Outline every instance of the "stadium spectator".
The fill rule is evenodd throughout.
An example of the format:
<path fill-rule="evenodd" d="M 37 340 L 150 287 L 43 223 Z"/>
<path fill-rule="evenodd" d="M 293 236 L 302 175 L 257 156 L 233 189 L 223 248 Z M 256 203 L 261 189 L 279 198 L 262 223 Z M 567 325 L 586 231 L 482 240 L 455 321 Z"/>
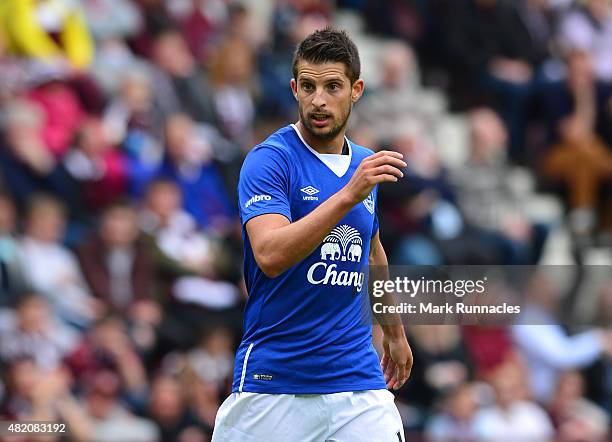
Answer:
<path fill-rule="evenodd" d="M 598 326 L 604 327 L 612 322 L 612 280 L 607 280 L 602 285 L 595 308 L 595 316 L 593 319 L 594 324 Z"/>
<path fill-rule="evenodd" d="M 612 225 L 612 207 L 609 202 L 610 182 L 612 175 L 610 156 L 605 145 L 595 133 L 598 119 L 605 121 L 606 113 L 601 111 L 600 94 L 596 84 L 589 80 L 590 65 L 584 54 L 579 54 L 574 57 L 574 75 L 571 82 L 574 101 L 574 112 L 560 124 L 561 140 L 557 149 L 553 148 L 544 161 L 544 175 L 548 178 L 565 184 L 568 188 L 569 206 L 572 211 L 569 218 L 570 226 L 579 239 L 590 236 L 597 227 L 604 231 Z M 586 179 L 578 173 L 571 173 L 567 166 L 568 157 L 574 162 L 583 166 L 579 170 L 589 169 L 591 179 Z"/>
<path fill-rule="evenodd" d="M 23 264 L 20 259 L 18 251 L 18 240 L 16 236 L 16 221 L 17 215 L 15 206 L 11 198 L 6 194 L 0 193 L 0 309 L 3 307 L 14 307 L 19 293 L 23 292 L 26 288 L 26 283 L 24 275 Z"/>
<path fill-rule="evenodd" d="M 535 440 L 544 442 L 553 440 L 554 434 L 553 428 L 549 418 L 544 410 L 525 396 L 525 388 L 522 370 L 515 364 L 507 364 L 499 368 L 491 380 L 495 396 L 495 403 L 476 412 L 474 425 L 477 433 L 477 440 L 484 440 L 496 442 L 508 441 L 524 441 Z"/>
<path fill-rule="evenodd" d="M 525 246 L 510 239 L 503 234 L 469 222 L 464 213 L 458 208 L 456 187 L 452 183 L 448 171 L 441 162 L 440 154 L 432 140 L 424 135 L 424 128 L 416 122 L 409 126 L 405 126 L 393 143 L 394 149 L 402 152 L 408 160 L 408 166 L 404 172 L 405 176 L 400 184 L 392 189 L 381 188 L 380 194 L 382 211 L 388 218 L 387 222 L 389 226 L 385 235 L 389 235 L 388 242 L 395 246 L 390 249 L 391 262 L 398 263 L 420 265 L 455 264 L 459 263 L 486 264 L 500 263 L 507 264 L 529 264 L 531 259 Z"/>
<path fill-rule="evenodd" d="M 135 416 L 119 401 L 120 381 L 112 371 L 102 371 L 97 373 L 87 386 L 87 390 L 84 397 L 85 405 L 85 412 L 92 425 L 90 440 L 101 442 L 147 442 L 158 440 L 159 434 L 156 426 L 151 420 Z"/>
<path fill-rule="evenodd" d="M 560 42 L 567 50 L 576 51 L 584 51 L 590 54 L 593 60 L 594 70 L 597 78 L 606 82 L 612 81 L 612 61 L 609 56 L 612 49 L 612 10 L 608 1 L 602 0 L 586 0 L 569 11 L 562 20 L 559 28 L 558 35 Z"/>
<path fill-rule="evenodd" d="M 146 184 L 153 176 L 160 165 L 163 157 L 163 130 L 164 118 L 161 108 L 155 101 L 155 95 L 152 89 L 152 80 L 151 69 L 145 64 L 133 64 L 129 72 L 122 75 L 118 92 L 106 108 L 102 116 L 104 128 L 111 144 L 121 146 L 127 160 L 127 171 L 129 176 L 130 194 L 138 196 L 142 195 Z"/>
<path fill-rule="evenodd" d="M 83 381 L 78 387 L 87 389 L 89 385 L 93 384 L 97 376 L 102 373 L 114 373 L 120 383 L 122 399 L 137 409 L 143 409 L 148 392 L 147 376 L 143 362 L 134 343 L 134 336 L 129 336 L 125 321 L 120 317 L 109 315 L 98 321 L 92 329 L 85 335 L 71 353 L 67 355 L 65 361 L 74 377 Z M 131 329 L 133 335 L 136 329 Z"/>
<path fill-rule="evenodd" d="M 559 375 L 567 370 L 584 368 L 592 364 L 600 358 L 612 356 L 612 336 L 608 330 L 592 329 L 570 336 L 557 321 L 554 315 L 558 312 L 561 294 L 558 282 L 552 281 L 549 275 L 537 274 L 530 279 L 526 292 L 526 303 L 522 309 L 522 318 L 519 324 L 512 326 L 511 331 L 516 347 L 526 364 L 531 390 L 535 399 L 541 403 L 547 403 L 551 400 Z"/>
<path fill-rule="evenodd" d="M 178 30 L 166 30 L 155 37 L 153 44 L 153 60 L 158 68 L 154 79 L 156 92 L 160 98 L 158 102 L 163 105 L 165 114 L 169 114 L 178 111 L 183 111 L 196 121 L 218 127 L 219 121 L 215 106 L 211 88 L 206 74 L 200 70 L 184 39 Z"/>
<path fill-rule="evenodd" d="M 606 358 L 599 361 L 587 370 L 583 372 L 586 383 L 585 389 L 588 397 L 606 410 L 609 417 L 612 419 L 612 384 L 609 379 L 612 379 L 612 358 Z M 593 322 L 594 325 L 605 329 L 612 321 L 612 281 L 604 279 L 603 283 L 599 292 L 597 301 L 594 307 L 595 308 Z"/>
<path fill-rule="evenodd" d="M 428 422 L 425 429 L 426 440 L 429 442 L 445 442 L 449 441 L 460 442 L 467 442 L 478 440 L 474 418 L 478 407 L 476 390 L 474 386 L 468 383 L 464 383 L 455 387 L 446 394 L 443 403 L 443 410 L 431 417 Z"/>
<path fill-rule="evenodd" d="M 544 39 L 544 47 L 537 45 L 536 35 L 530 32 L 517 6 L 517 2 L 512 2 L 501 0 L 463 0 L 450 3 L 445 23 L 448 27 L 445 41 L 448 48 L 451 71 L 460 79 L 468 78 L 477 91 L 486 93 L 497 107 L 509 131 L 510 156 L 513 160 L 522 162 L 526 161 L 525 134 L 529 106 L 536 84 L 537 70 L 548 54 L 548 46 Z M 466 69 L 469 75 L 465 76 Z"/>
<path fill-rule="evenodd" d="M 390 38 L 394 38 L 404 40 L 417 47 L 423 42 L 427 30 L 425 21 L 423 16 L 427 14 L 427 5 L 413 0 L 404 2 L 393 0 L 381 4 L 372 0 L 365 0 L 364 14 L 367 18 L 368 29 L 375 34 L 383 35 Z"/>
<path fill-rule="evenodd" d="M 43 371 L 50 372 L 59 368 L 62 360 L 67 354 L 73 350 L 77 343 L 78 337 L 77 333 L 64 324 L 57 322 L 50 311 L 44 298 L 32 294 L 21 296 L 14 312 L 10 311 L 3 313 L 0 319 L 0 360 L 9 361 L 23 357 L 31 358 Z"/>
<path fill-rule="evenodd" d="M 55 59 L 65 59 L 73 67 L 77 69 L 86 69 L 92 61 L 94 50 L 94 44 L 86 22 L 85 17 L 79 3 L 71 0 L 45 0 L 41 1 L 27 0 L 8 0 L 0 11 L 3 27 L 9 40 L 9 46 L 11 50 L 18 54 L 51 62 Z"/>
<path fill-rule="evenodd" d="M 166 2 L 169 13 L 174 19 L 180 28 L 183 35 L 193 55 L 196 59 L 205 61 L 215 47 L 219 39 L 219 35 L 225 28 L 229 19 L 229 2 L 214 0 L 203 2 L 193 1 L 189 2 L 185 2 L 181 5 L 176 2 Z"/>
<path fill-rule="evenodd" d="M 507 158 L 507 132 L 502 122 L 493 110 L 485 108 L 472 110 L 469 116 L 470 139 L 471 143 L 469 155 L 465 163 L 456 168 L 452 177 L 458 197 L 459 207 L 469 223 L 484 229 L 500 234 L 500 241 L 517 256 L 517 261 L 524 263 L 537 263 L 546 237 L 546 226 L 532 224 L 525 212 L 524 201 L 534 196 L 531 190 L 522 188 L 521 183 L 528 179 L 527 172 L 523 169 L 512 167 Z"/>
<path fill-rule="evenodd" d="M 31 78 L 31 70 L 36 63 L 31 60 L 22 58 L 9 53 L 7 45 L 8 45 L 7 38 L 1 30 L 0 33 L 0 104 L 8 101 L 13 97 L 22 93 L 27 90 L 28 84 Z M 0 15 L 3 13 L 0 10 Z"/>
<path fill-rule="evenodd" d="M 100 118 L 91 116 L 84 121 L 78 132 L 74 146 L 64 157 L 64 166 L 81 190 L 86 210 L 94 212 L 103 208 L 123 195 L 127 186 L 127 167 L 125 159 L 122 154 L 109 143 Z"/>
<path fill-rule="evenodd" d="M 239 299 L 238 292 L 233 284 L 220 280 L 231 274 L 231 254 L 222 247 L 222 238 L 199 230 L 194 218 L 181 208 L 182 198 L 179 188 L 175 182 L 164 179 L 153 181 L 148 188 L 144 209 L 140 213 L 139 221 L 142 230 L 152 237 L 161 253 L 158 259 L 166 268 L 175 267 L 176 278 L 171 288 L 174 299 L 215 309 L 235 306 Z"/>
<path fill-rule="evenodd" d="M 561 142 L 553 147 L 544 162 L 544 172 L 549 179 L 563 184 L 568 190 L 568 204 L 570 211 L 570 221 L 573 232 L 579 236 L 590 236 L 599 228 L 612 228 L 598 224 L 598 220 L 610 220 L 612 208 L 608 199 L 606 186 L 610 186 L 612 182 L 612 154 L 600 138 L 593 133 L 592 126 L 579 114 L 573 114 L 562 121 L 560 126 Z"/>
<path fill-rule="evenodd" d="M 189 404 L 203 428 L 214 428 L 215 417 L 218 409 L 219 396 L 221 392 L 217 384 L 203 381 L 193 370 L 187 370 L 183 379 L 183 384 L 190 387 L 186 390 Z"/>
<path fill-rule="evenodd" d="M 158 142 L 162 140 L 162 131 L 159 126 L 163 120 L 159 107 L 155 102 L 155 96 L 152 87 L 151 68 L 145 62 L 132 64 L 129 71 L 122 73 L 116 95 L 113 96 L 103 115 L 104 126 L 111 143 L 117 145 L 125 142 L 125 148 L 128 152 L 142 155 L 146 158 L 153 157 L 155 152 L 142 152 L 138 144 L 133 147 L 129 141 L 132 136 L 129 131 L 142 131 L 144 136 L 152 138 Z"/>
<path fill-rule="evenodd" d="M 461 338 L 461 334 L 457 325 L 416 325 L 408 329 L 409 336 L 414 355 L 422 361 L 419 367 L 415 367 L 412 372 L 410 384 L 398 395 L 398 399 L 413 405 L 418 405 L 421 411 L 425 411 L 433 406 L 435 402 L 447 392 L 463 384 L 470 377 L 468 362 Z"/>
<path fill-rule="evenodd" d="M 0 150 L 0 165 L 3 178 L 18 207 L 23 208 L 34 194 L 42 192 L 52 193 L 60 197 L 68 205 L 72 212 L 77 210 L 79 198 L 78 190 L 72 186 L 72 181 L 61 163 L 57 161 L 47 147 L 43 137 L 44 112 L 38 106 L 30 102 L 21 99 L 12 101 L 6 105 L 2 142 L 3 146 Z"/>
<path fill-rule="evenodd" d="M 134 320 L 141 313 L 150 321 L 155 322 L 159 320 L 160 308 L 157 300 L 160 295 L 157 291 L 158 279 L 155 262 L 150 243 L 139 237 L 136 211 L 127 204 L 117 203 L 108 207 L 103 213 L 98 233 L 80 246 L 77 251 L 83 272 L 94 295 L 110 310 L 121 312 Z"/>
<path fill-rule="evenodd" d="M 254 67 L 254 53 L 250 44 L 238 37 L 227 36 L 219 45 L 211 61 L 210 69 L 211 75 L 211 83 L 213 91 L 216 110 L 219 117 L 220 128 L 228 137 L 243 146 L 252 145 L 253 125 L 255 114 L 255 106 L 253 98 L 255 91 L 256 81 Z"/>
<path fill-rule="evenodd" d="M 564 79 L 558 81 L 546 82 L 541 89 L 539 105 L 541 108 L 546 125 L 548 141 L 551 143 L 559 141 L 559 124 L 562 119 L 579 110 L 583 112 L 587 111 L 593 114 L 593 127 L 604 140 L 608 144 L 612 143 L 612 133 L 610 128 L 612 119 L 608 104 L 612 90 L 606 83 L 596 78 L 593 66 L 592 57 L 586 52 L 578 50 L 572 50 L 564 54 L 566 75 Z"/>
<path fill-rule="evenodd" d="M 92 423 L 84 412 L 77 398 L 70 392 L 70 379 L 65 369 L 59 369 L 50 373 L 46 373 L 30 358 L 21 358 L 8 363 L 4 376 L 8 388 L 0 410 L 0 414 L 4 419 L 63 422 L 69 428 L 71 436 L 76 442 L 85 442 L 91 440 Z M 49 440 L 54 442 L 60 440 L 51 435 Z"/>
<path fill-rule="evenodd" d="M 603 442 L 606 438 L 610 420 L 605 411 L 584 397 L 585 390 L 583 377 L 577 371 L 570 371 L 560 375 L 549 410 L 554 425 L 558 432 L 558 440 L 565 442 L 575 442 L 579 441 L 592 442 Z"/>
<path fill-rule="evenodd" d="M 50 67 L 44 67 L 36 81 L 37 87 L 30 91 L 27 98 L 38 105 L 44 112 L 42 135 L 46 148 L 53 154 L 54 158 L 59 159 L 66 152 L 73 140 L 81 123 L 83 122 L 85 115 L 83 107 L 76 92 L 62 79 L 63 71 Z"/>
<path fill-rule="evenodd" d="M 26 215 L 26 223 L 24 236 L 20 241 L 20 254 L 22 262 L 27 263 L 24 267 L 24 272 L 27 280 L 31 287 L 45 297 L 53 310 L 60 318 L 69 323 L 79 327 L 86 327 L 97 318 L 101 311 L 101 305 L 90 293 L 76 258 L 61 242 L 63 238 L 66 215 L 62 206 L 58 201 L 47 196 L 37 196 L 30 201 Z"/>
<path fill-rule="evenodd" d="M 144 207 L 141 211 L 139 217 L 139 224 L 142 230 L 153 237 L 162 252 L 193 272 L 206 276 L 215 276 L 218 257 L 224 251 L 218 250 L 213 238 L 198 229 L 195 219 L 188 213 L 182 209 L 182 196 L 180 190 L 174 181 L 160 179 L 152 181 L 147 190 Z"/>
<path fill-rule="evenodd" d="M 221 232 L 225 232 L 230 229 L 236 215 L 234 203 L 230 201 L 222 176 L 217 165 L 212 158 L 213 154 L 209 139 L 204 132 L 200 131 L 191 118 L 184 114 L 175 114 L 168 118 L 165 129 L 166 155 L 162 164 L 156 175 L 162 178 L 173 180 L 179 187 L 183 196 L 183 208 L 194 217 L 200 228 Z"/>
<path fill-rule="evenodd" d="M 203 428 L 191 409 L 188 407 L 183 386 L 179 381 L 172 376 L 162 374 L 155 377 L 151 385 L 151 390 L 148 410 L 147 415 L 158 427 L 161 436 L 161 440 L 169 442 L 181 442 L 184 440 L 206 441 L 210 436 L 210 428 Z"/>
<path fill-rule="evenodd" d="M 231 331 L 223 326 L 219 326 L 208 329 L 204 332 L 197 347 L 190 352 L 187 356 L 187 363 L 189 367 L 202 381 L 221 391 L 231 376 L 231 372 L 233 365 L 232 360 L 233 356 L 232 352 L 233 338 Z"/>
<path fill-rule="evenodd" d="M 385 145 L 392 141 L 398 134 L 403 126 L 417 124 L 423 127 L 423 132 L 431 137 L 437 128 L 437 119 L 444 110 L 444 102 L 434 93 L 421 87 L 418 61 L 410 47 L 400 41 L 385 44 L 381 52 L 381 83 L 374 90 L 367 94 L 355 109 L 357 120 L 350 126 L 357 128 L 366 123 L 373 130 L 376 143 Z"/>
<path fill-rule="evenodd" d="M 128 0 L 86 0 L 82 2 L 86 21 L 92 35 L 96 40 L 106 41 L 112 39 L 119 39 L 132 36 L 138 32 L 142 25 L 142 17 L 140 11 L 135 3 Z"/>
<path fill-rule="evenodd" d="M 503 364 L 513 359 L 516 355 L 510 331 L 505 325 L 465 325 L 462 327 L 463 341 L 470 361 L 473 365 L 473 368 L 476 379 L 488 379 L 495 370 Z"/>
<path fill-rule="evenodd" d="M 270 19 L 269 44 L 263 47 L 258 60 L 259 70 L 259 77 L 261 81 L 261 92 L 259 106 L 264 114 L 271 118 L 279 118 L 286 120 L 294 117 L 295 111 L 294 106 L 295 100 L 290 90 L 286 90 L 286 79 L 290 77 L 292 70 L 291 59 L 296 44 L 307 35 L 316 29 L 321 29 L 330 23 L 332 10 L 330 2 L 326 0 L 304 1 L 296 0 L 278 2 L 274 4 Z"/>
<path fill-rule="evenodd" d="M 239 2 L 231 2 L 228 6 L 228 21 L 223 32 L 225 37 L 241 39 L 247 43 L 255 50 L 260 49 L 266 43 L 267 37 L 265 30 L 265 23 L 262 23 L 261 18 L 256 16 L 256 9 L 251 9 Z"/>

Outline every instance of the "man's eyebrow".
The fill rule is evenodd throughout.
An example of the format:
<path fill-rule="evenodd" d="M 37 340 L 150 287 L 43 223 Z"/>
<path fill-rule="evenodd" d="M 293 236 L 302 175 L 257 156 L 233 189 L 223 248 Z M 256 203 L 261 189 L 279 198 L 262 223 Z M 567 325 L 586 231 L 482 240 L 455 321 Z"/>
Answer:
<path fill-rule="evenodd" d="M 342 77 L 334 75 L 333 77 L 323 79 L 324 83 L 337 82 L 342 82 L 344 81 Z M 312 81 L 310 82 L 316 81 L 315 79 L 311 77 L 306 74 L 301 74 L 299 77 L 298 81 L 302 82 L 305 81 Z"/>

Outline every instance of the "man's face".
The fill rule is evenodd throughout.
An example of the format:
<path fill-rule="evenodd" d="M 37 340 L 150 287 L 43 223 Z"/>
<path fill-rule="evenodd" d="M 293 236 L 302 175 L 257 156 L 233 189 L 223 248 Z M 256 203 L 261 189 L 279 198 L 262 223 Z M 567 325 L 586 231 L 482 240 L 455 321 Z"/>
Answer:
<path fill-rule="evenodd" d="M 364 82 L 360 79 L 351 84 L 350 80 L 347 75 L 345 65 L 339 62 L 332 63 L 316 64 L 301 60 L 298 65 L 297 78 L 291 80 L 291 87 L 298 104 L 300 119 L 304 127 L 313 137 L 324 141 L 333 140 L 346 126 L 352 108 L 352 104 L 358 100 L 363 91 Z"/>

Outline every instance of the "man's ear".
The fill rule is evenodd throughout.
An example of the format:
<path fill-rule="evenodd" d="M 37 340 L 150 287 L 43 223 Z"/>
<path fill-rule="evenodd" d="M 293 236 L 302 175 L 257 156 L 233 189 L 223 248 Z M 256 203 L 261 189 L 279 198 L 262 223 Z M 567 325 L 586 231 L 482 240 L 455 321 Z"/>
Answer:
<path fill-rule="evenodd" d="M 363 93 L 365 87 L 365 83 L 363 79 L 359 79 L 354 82 L 352 86 L 351 99 L 353 103 L 357 102 L 361 97 Z"/>
<path fill-rule="evenodd" d="M 297 83 L 295 79 L 293 77 L 290 81 L 290 84 L 293 95 L 296 100 L 298 100 L 297 91 Z"/>

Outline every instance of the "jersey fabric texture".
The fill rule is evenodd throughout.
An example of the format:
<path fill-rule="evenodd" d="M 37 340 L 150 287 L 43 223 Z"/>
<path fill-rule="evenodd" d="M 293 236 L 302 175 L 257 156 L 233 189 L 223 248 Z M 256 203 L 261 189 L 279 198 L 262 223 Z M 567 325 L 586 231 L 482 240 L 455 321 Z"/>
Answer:
<path fill-rule="evenodd" d="M 245 309 L 243 338 L 236 355 L 232 391 L 281 394 L 321 394 L 386 388 L 376 352 L 371 342 L 372 329 L 370 320 L 367 281 L 367 271 L 370 243 L 378 228 L 375 206 L 377 188 L 363 201 L 354 206 L 311 254 L 275 278 L 268 278 L 257 265 L 245 226 L 250 219 L 263 214 L 282 214 L 292 223 L 301 219 L 347 184 L 362 160 L 374 152 L 347 141 L 350 155 L 321 155 L 306 144 L 294 124 L 279 130 L 251 151 L 242 166 L 238 189 L 245 257 L 244 272 L 249 295 Z"/>

